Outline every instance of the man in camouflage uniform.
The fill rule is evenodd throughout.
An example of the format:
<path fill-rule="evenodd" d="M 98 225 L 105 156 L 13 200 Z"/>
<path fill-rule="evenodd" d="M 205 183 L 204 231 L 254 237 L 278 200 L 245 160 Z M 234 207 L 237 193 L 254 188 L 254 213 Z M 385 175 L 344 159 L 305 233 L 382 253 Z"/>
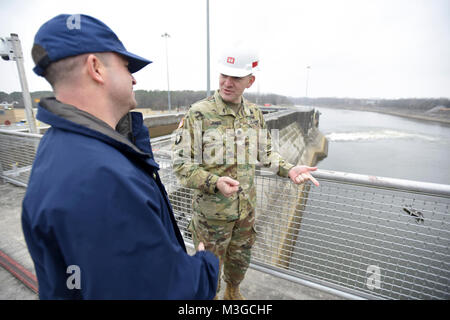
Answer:
<path fill-rule="evenodd" d="M 213 95 L 192 105 L 182 120 L 177 130 L 173 147 L 174 172 L 182 185 L 195 189 L 193 199 L 193 216 L 189 226 L 196 248 L 201 241 L 205 244 L 206 250 L 212 251 L 220 259 L 220 268 L 224 273 L 224 279 L 227 285 L 223 299 L 243 299 L 238 287 L 243 279 L 250 263 L 251 249 L 256 237 L 255 226 L 256 189 L 254 184 L 256 159 L 266 166 L 275 167 L 277 175 L 288 177 L 296 184 L 310 180 L 318 186 L 317 182 L 309 173 L 317 168 L 302 166 L 295 166 L 286 162 L 277 152 L 272 152 L 271 139 L 264 120 L 263 114 L 257 106 L 244 99 L 242 95 L 245 89 L 250 87 L 255 81 L 255 77 L 252 73 L 258 62 L 255 56 L 245 52 L 225 54 L 221 59 L 220 69 L 219 88 Z M 217 292 L 220 290 L 220 279 Z"/>

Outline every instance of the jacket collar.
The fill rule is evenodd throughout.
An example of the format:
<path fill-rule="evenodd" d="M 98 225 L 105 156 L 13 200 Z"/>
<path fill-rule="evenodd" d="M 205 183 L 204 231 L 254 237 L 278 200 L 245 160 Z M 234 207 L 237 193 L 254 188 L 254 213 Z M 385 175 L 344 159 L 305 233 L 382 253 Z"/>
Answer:
<path fill-rule="evenodd" d="M 139 135 L 138 131 L 142 129 L 142 123 L 143 121 L 142 114 L 135 112 L 126 114 L 119 122 L 115 130 L 103 121 L 90 114 L 79 109 L 71 105 L 65 104 L 60 102 L 53 97 L 43 98 L 38 105 L 37 119 L 54 127 L 93 137 L 112 145 L 119 149 L 129 153 L 134 153 L 140 157 L 149 158 L 153 158 L 150 143 L 146 146 L 139 148 L 129 140 L 133 137 Z"/>

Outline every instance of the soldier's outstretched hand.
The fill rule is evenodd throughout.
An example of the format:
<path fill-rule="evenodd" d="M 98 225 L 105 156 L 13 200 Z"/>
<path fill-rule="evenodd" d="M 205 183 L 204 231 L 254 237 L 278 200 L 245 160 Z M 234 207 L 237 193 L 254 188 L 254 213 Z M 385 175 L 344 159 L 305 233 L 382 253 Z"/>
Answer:
<path fill-rule="evenodd" d="M 295 184 L 299 184 L 303 183 L 307 181 L 311 181 L 314 185 L 319 186 L 319 182 L 312 176 L 310 172 L 312 171 L 316 171 L 318 167 L 313 167 L 305 166 L 301 165 L 303 166 L 296 166 L 290 169 L 289 174 L 288 172 L 289 177 Z"/>
<path fill-rule="evenodd" d="M 219 178 L 216 185 L 218 189 L 224 196 L 228 198 L 229 197 L 233 194 L 237 192 L 239 188 L 239 182 L 229 177 L 225 176 Z"/>

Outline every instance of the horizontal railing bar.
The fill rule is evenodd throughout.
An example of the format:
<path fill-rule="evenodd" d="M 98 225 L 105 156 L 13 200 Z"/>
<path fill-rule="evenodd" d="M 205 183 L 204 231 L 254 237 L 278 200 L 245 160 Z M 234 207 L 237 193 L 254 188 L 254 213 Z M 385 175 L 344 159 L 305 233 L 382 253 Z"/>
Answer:
<path fill-rule="evenodd" d="M 25 187 L 26 189 L 27 185 L 27 184 L 17 179 L 14 179 L 6 176 L 2 176 L 2 177 L 4 180 L 9 182 L 15 185 L 22 186 L 20 187 Z"/>
<path fill-rule="evenodd" d="M 260 263 L 256 261 L 252 261 L 250 264 L 250 268 L 276 277 L 306 286 L 315 289 L 335 295 L 346 299 L 357 300 L 364 300 L 368 298 L 361 297 L 360 295 L 353 294 L 323 285 L 310 281 L 306 280 L 290 275 L 286 273 L 277 271 L 274 269 L 267 266 L 266 264 Z M 185 240 L 186 246 L 194 249 L 193 243 Z M 376 296 L 370 297 L 371 298 L 377 298 Z M 349 290 L 345 288 L 343 289 Z"/>
<path fill-rule="evenodd" d="M 40 134 L 28 133 L 24 132 L 12 131 L 8 130 L 0 129 L 0 134 L 11 136 L 23 137 L 30 138 L 35 138 L 40 139 L 44 135 Z"/>
<path fill-rule="evenodd" d="M 450 197 L 450 185 L 416 181 L 411 180 L 391 178 L 358 174 L 343 172 L 318 169 L 312 174 L 318 179 L 323 179 L 332 182 L 338 182 L 371 187 L 372 188 L 376 187 L 386 189 L 397 189 L 400 191 L 406 191 Z M 271 172 L 262 168 L 259 170 L 263 174 L 261 177 L 266 178 L 275 175 Z"/>
<path fill-rule="evenodd" d="M 367 292 L 367 290 L 355 285 L 351 285 L 348 281 L 345 286 L 339 285 L 336 280 L 333 280 L 333 275 L 336 279 L 336 274 L 342 273 L 342 270 L 337 269 L 328 267 L 325 267 L 335 273 L 327 272 L 322 270 L 319 272 L 311 268 L 302 268 L 316 271 L 315 273 L 306 271 L 308 270 L 303 270 L 303 272 L 297 272 L 291 269 L 287 270 L 286 271 L 293 276 L 302 277 L 308 276 L 311 277 L 312 281 L 317 281 L 317 279 L 322 279 L 326 281 L 326 283 L 334 283 L 339 286 L 342 287 L 342 291 L 347 291 L 353 288 L 355 289 L 357 293 L 362 292 Z M 419 284 L 415 284 L 409 281 L 400 281 L 404 284 L 402 286 L 394 284 L 389 284 L 391 287 L 399 289 L 405 289 L 404 285 L 414 284 L 417 287 L 428 289 L 428 288 L 424 286 Z M 269 269 L 276 268 L 266 263 L 255 260 L 252 260 L 252 263 L 256 263 Z M 341 284 L 343 279 L 348 280 L 355 283 L 362 284 L 362 283 L 340 274 L 339 277 Z M 407 289 L 411 292 L 415 292 L 419 295 L 425 295 L 433 298 L 433 295 L 412 289 Z M 383 276 L 383 279 L 392 279 L 397 280 L 397 278 L 393 278 L 388 276 Z M 445 292 L 441 290 L 435 288 L 432 290 L 445 294 Z M 399 292 L 394 293 L 408 297 L 407 295 Z M 279 266 L 280 272 L 284 273 L 285 271 L 281 266 L 280 268 Z M 362 276 L 356 275 L 360 278 L 367 279 Z M 349 272 L 345 272 L 345 274 L 350 274 Z M 384 288 L 383 291 L 387 291 Z M 325 274 L 328 278 L 324 276 Z"/>
<path fill-rule="evenodd" d="M 326 285 L 318 283 L 317 279 L 314 279 L 314 282 L 301 278 L 297 276 L 293 276 L 285 272 L 277 271 L 271 268 L 267 267 L 267 265 L 256 262 L 250 262 L 250 268 L 286 280 L 306 286 L 315 289 L 335 295 L 346 299 L 359 300 L 364 300 L 370 298 L 379 298 L 375 296 L 368 296 L 364 297 L 360 295 L 360 292 L 349 293 L 350 289 L 345 288 L 346 291 L 336 289 L 328 283 Z"/>
<path fill-rule="evenodd" d="M 334 171 L 326 170 L 321 169 L 314 172 L 314 176 L 320 179 L 324 179 L 361 185 L 366 185 L 372 187 L 377 187 L 393 189 L 398 189 L 422 193 L 450 197 L 450 185 L 416 181 L 411 180 L 391 178 L 358 174 Z"/>

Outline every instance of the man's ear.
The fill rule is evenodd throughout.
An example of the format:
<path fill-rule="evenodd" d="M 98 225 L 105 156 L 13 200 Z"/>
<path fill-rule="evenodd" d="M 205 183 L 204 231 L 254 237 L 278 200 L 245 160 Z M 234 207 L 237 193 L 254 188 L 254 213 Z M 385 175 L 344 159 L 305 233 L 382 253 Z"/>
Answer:
<path fill-rule="evenodd" d="M 103 84 L 104 82 L 105 66 L 101 60 L 97 56 L 93 54 L 89 54 L 85 62 L 85 66 L 88 74 L 91 79 L 96 82 L 100 84 Z"/>
<path fill-rule="evenodd" d="M 246 87 L 247 89 L 251 87 L 255 81 L 255 76 L 253 75 L 251 75 L 247 86 Z"/>

